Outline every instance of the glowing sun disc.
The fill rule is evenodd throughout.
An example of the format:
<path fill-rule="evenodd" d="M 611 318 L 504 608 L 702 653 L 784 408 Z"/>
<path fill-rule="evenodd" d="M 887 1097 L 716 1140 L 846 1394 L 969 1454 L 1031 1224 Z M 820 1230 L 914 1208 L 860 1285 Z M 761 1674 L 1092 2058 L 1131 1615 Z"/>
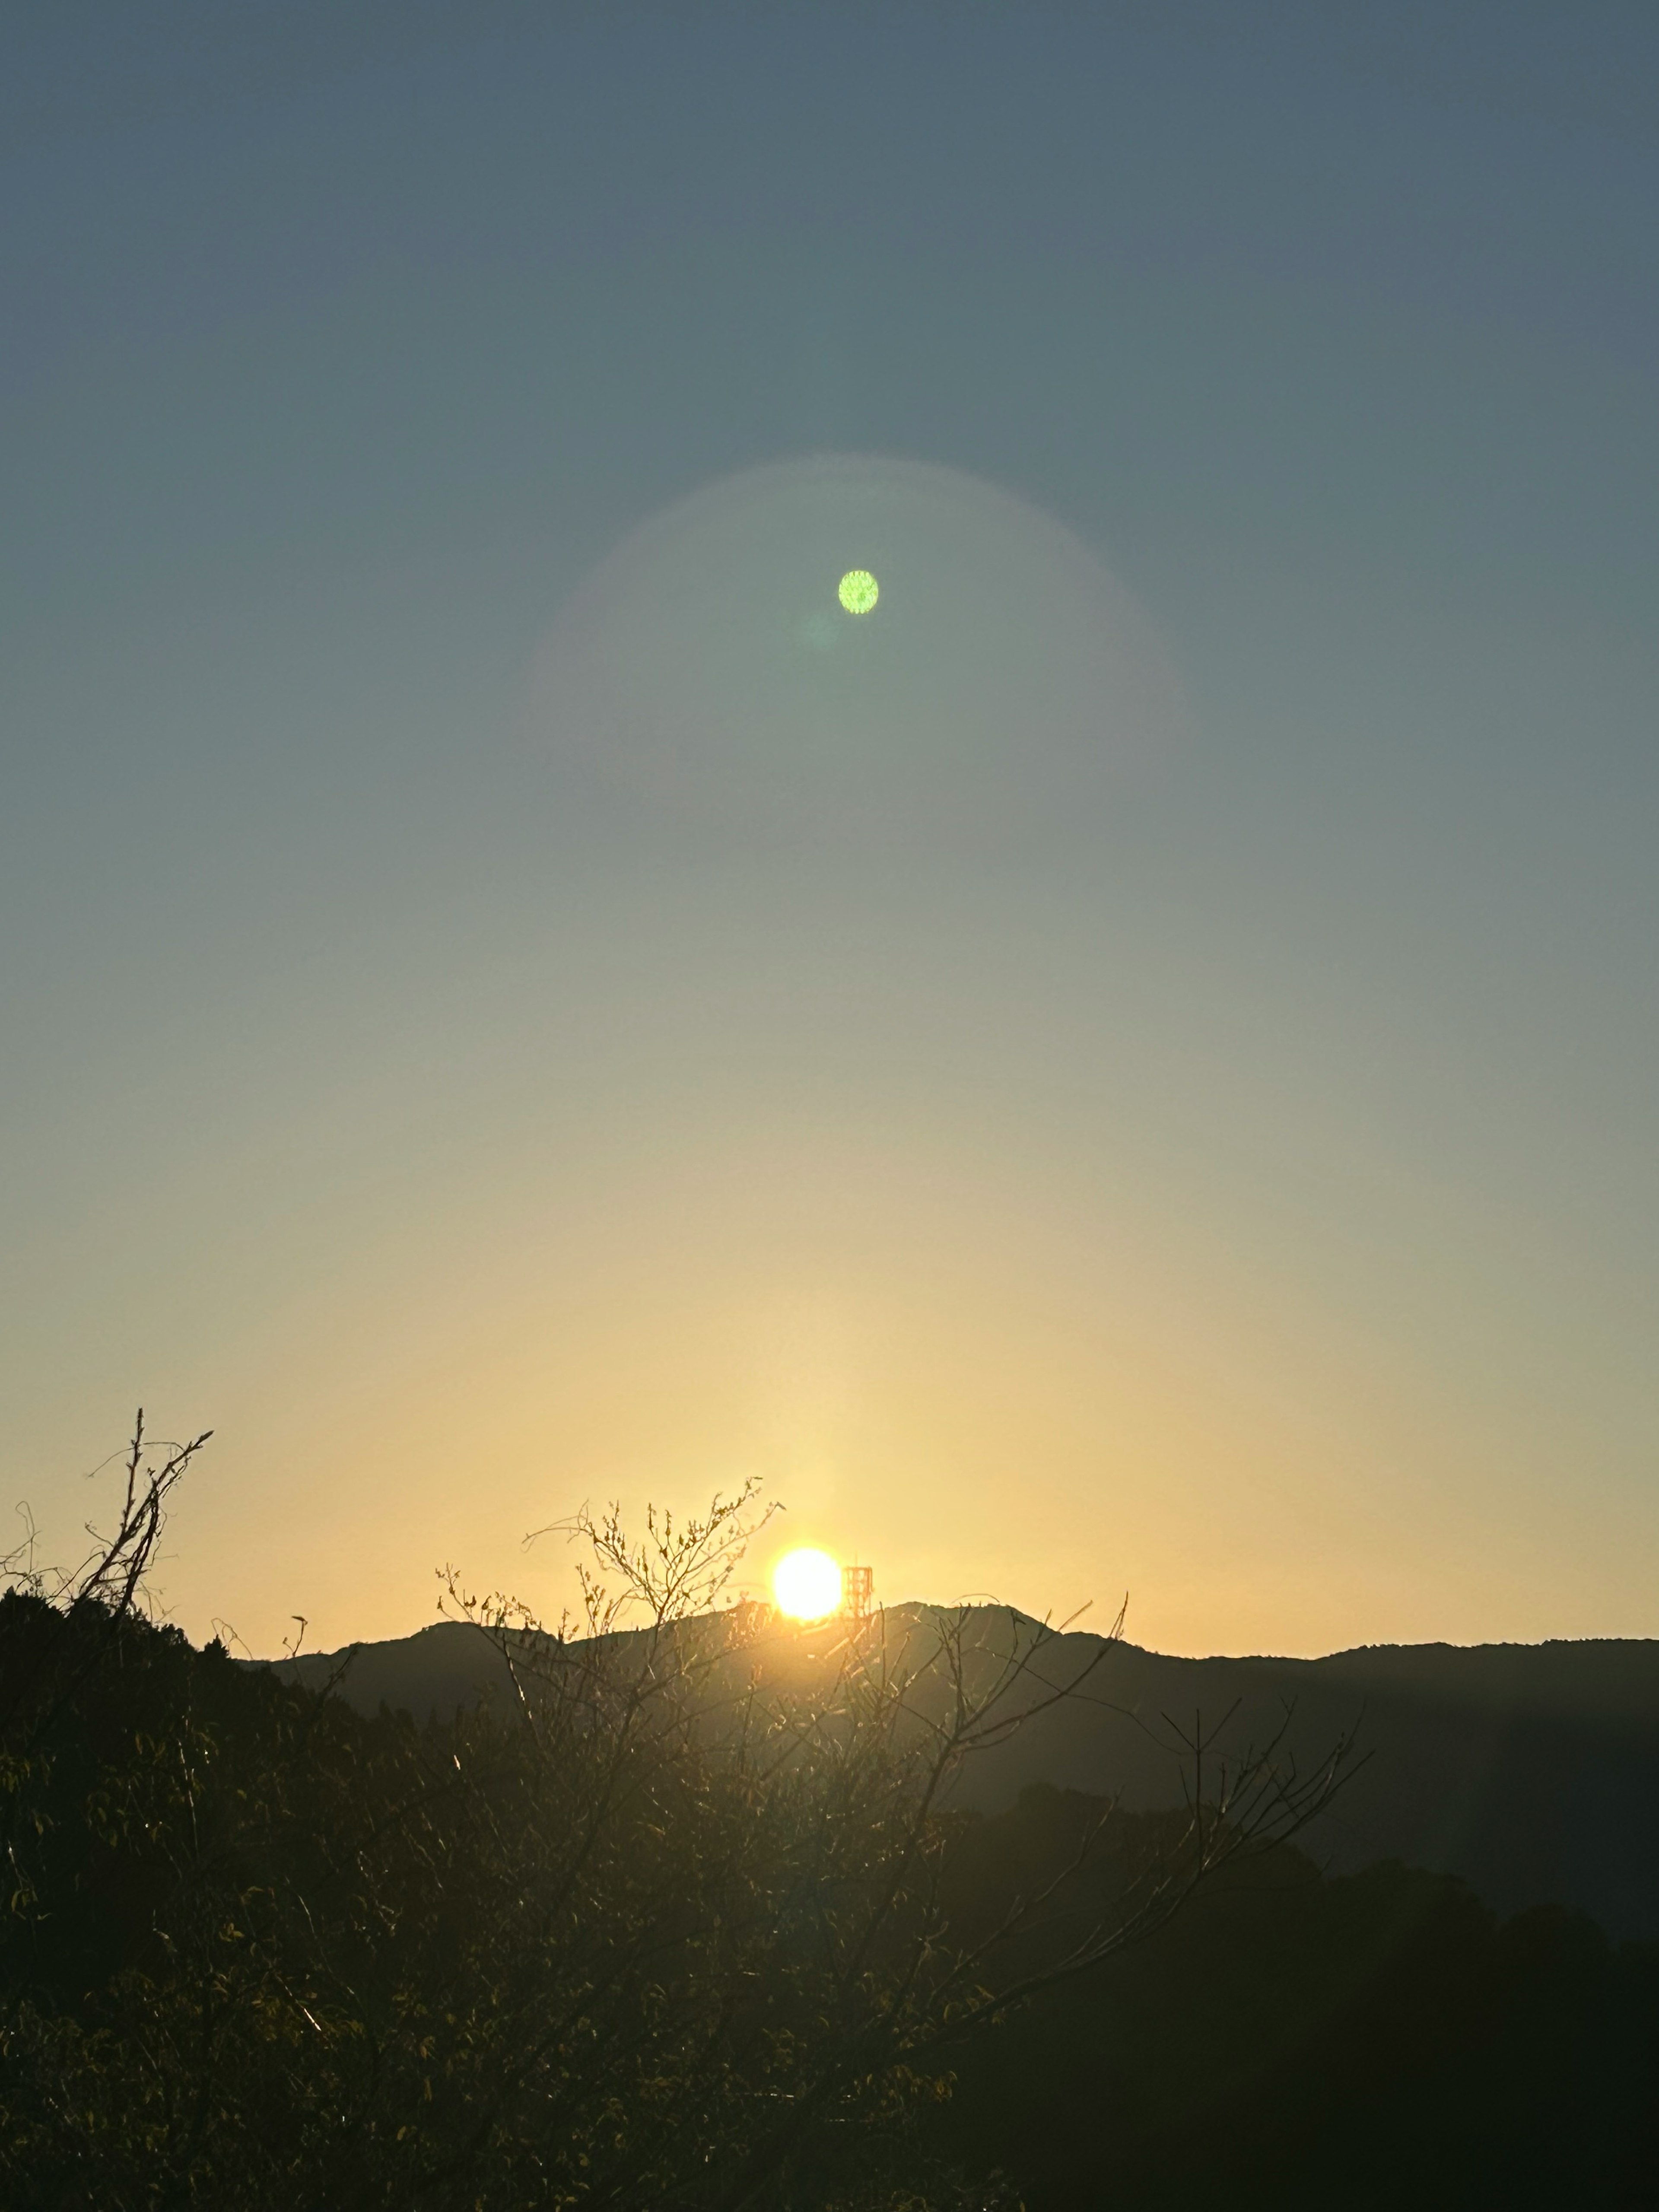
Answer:
<path fill-rule="evenodd" d="M 838 588 L 838 597 L 842 608 L 850 614 L 861 615 L 872 611 L 877 605 L 879 594 L 877 580 L 872 573 L 863 568 L 848 571 L 842 578 Z"/>
<path fill-rule="evenodd" d="M 821 1550 L 804 1547 L 786 1554 L 775 1565 L 772 1577 L 775 1599 L 781 1612 L 799 1620 L 821 1620 L 837 1609 L 842 1595 L 840 1568 L 835 1559 Z"/>

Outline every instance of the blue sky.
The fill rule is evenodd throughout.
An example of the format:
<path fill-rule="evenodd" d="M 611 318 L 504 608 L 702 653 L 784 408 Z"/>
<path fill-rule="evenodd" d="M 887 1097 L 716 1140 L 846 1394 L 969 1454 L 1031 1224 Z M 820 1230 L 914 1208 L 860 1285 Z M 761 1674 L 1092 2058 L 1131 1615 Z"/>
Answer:
<path fill-rule="evenodd" d="M 444 1558 L 552 1603 L 562 1569 L 515 1543 L 584 1495 L 693 1497 L 754 1470 L 791 1503 L 791 1534 L 874 1559 L 887 1595 L 997 1587 L 1035 1611 L 1132 1591 L 1131 1632 L 1170 1648 L 1318 1649 L 1390 1638 L 1657 1632 L 1659 1220 L 1655 592 L 1657 27 L 1637 7 L 56 7 L 10 27 L 0 106 L 0 696 L 4 1476 L 56 1539 L 89 1509 L 82 1481 L 142 1398 L 163 1429 L 220 1432 L 172 1534 L 167 1594 L 192 1632 L 222 1616 L 262 1650 L 302 1611 L 327 1641 L 417 1625 Z M 820 454 L 950 472 L 990 561 L 1008 531 L 1003 624 L 939 686 L 929 742 L 946 743 L 970 688 L 1050 649 L 1042 530 L 1057 528 L 1142 615 L 1182 695 L 1166 742 L 1084 809 L 1058 798 L 1054 687 L 1034 678 L 1006 740 L 1053 837 L 771 836 L 562 774 L 533 684 L 596 574 L 624 574 L 643 653 L 686 574 L 650 555 L 652 520 L 688 499 L 695 538 L 738 472 Z M 735 718 L 757 709 L 738 659 L 723 673 Z"/>

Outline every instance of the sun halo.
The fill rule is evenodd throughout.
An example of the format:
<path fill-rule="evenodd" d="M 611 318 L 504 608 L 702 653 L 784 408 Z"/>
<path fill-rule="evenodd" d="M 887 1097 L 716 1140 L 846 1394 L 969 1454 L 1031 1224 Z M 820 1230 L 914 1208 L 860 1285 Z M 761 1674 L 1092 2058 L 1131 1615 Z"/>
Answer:
<path fill-rule="evenodd" d="M 773 1568 L 772 1581 L 775 1601 L 781 1613 L 797 1620 L 808 1621 L 822 1620 L 838 1609 L 842 1597 L 841 1570 L 836 1559 L 817 1548 L 802 1547 L 785 1554 Z"/>

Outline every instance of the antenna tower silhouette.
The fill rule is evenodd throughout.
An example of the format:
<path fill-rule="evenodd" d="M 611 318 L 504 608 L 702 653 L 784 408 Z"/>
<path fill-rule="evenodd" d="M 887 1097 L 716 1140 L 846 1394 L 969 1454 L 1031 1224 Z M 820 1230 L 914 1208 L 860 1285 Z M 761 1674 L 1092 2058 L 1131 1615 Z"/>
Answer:
<path fill-rule="evenodd" d="M 872 1607 L 873 1571 L 870 1566 L 843 1565 L 841 1570 L 842 1611 L 844 1615 L 855 1619 L 866 1618 Z"/>

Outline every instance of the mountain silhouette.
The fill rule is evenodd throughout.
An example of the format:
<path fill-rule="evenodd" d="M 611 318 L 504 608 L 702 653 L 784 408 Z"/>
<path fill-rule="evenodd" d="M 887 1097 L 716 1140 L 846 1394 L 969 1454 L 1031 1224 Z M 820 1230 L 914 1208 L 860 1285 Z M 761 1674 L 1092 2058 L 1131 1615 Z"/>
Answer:
<path fill-rule="evenodd" d="M 958 1799 L 987 1813 L 1000 1812 L 1033 1783 L 1115 1797 L 1128 1810 L 1155 1810 L 1180 1802 L 1183 1784 L 1181 1738 L 1205 1737 L 1209 1772 L 1278 1736 L 1280 1756 L 1311 1767 L 1345 1735 L 1356 1735 L 1363 1759 L 1303 1844 L 1315 1861 L 1338 1874 L 1392 1859 L 1461 1879 L 1499 1914 L 1556 1903 L 1588 1914 L 1615 1938 L 1659 1938 L 1659 1641 L 1614 1639 L 1460 1647 L 1445 1644 L 1364 1647 L 1310 1661 L 1270 1656 L 1179 1658 L 1083 1634 L 1051 1637 L 1002 1608 L 974 1609 L 987 1638 L 1012 1620 L 1040 1645 L 1040 1676 L 1062 1682 L 1091 1662 L 1084 1696 L 1049 1705 L 965 1770 Z M 259 1664 L 314 1688 L 337 1674 L 339 1694 L 361 1712 L 406 1710 L 418 1721 L 511 1695 L 506 1666 L 488 1637 L 470 1624 L 446 1620 L 405 1638 Z M 892 1608 L 895 1632 L 927 1608 Z"/>

